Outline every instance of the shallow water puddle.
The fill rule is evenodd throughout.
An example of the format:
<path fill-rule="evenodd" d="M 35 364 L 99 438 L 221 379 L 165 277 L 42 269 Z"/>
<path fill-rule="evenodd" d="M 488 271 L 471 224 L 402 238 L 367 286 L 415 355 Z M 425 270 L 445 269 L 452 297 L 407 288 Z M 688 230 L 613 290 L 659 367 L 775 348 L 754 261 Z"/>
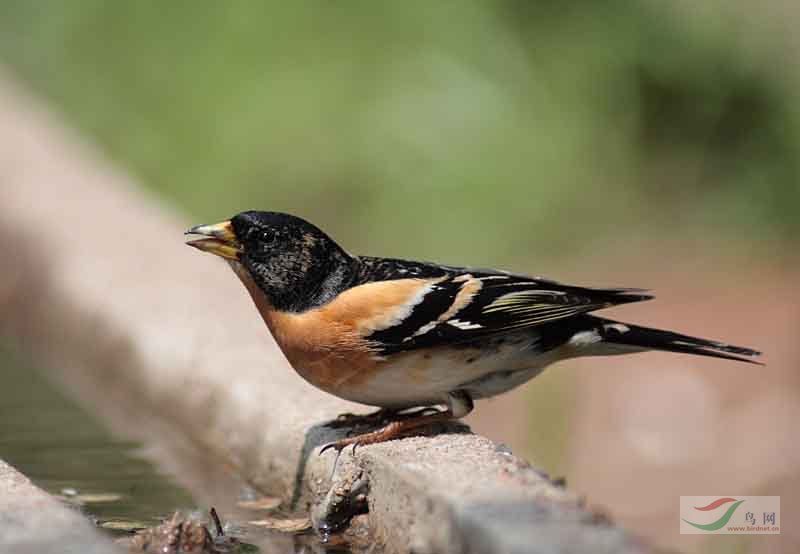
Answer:
<path fill-rule="evenodd" d="M 0 389 L 0 456 L 47 491 L 81 507 L 83 511 L 99 522 L 118 522 L 117 528 L 124 528 L 126 523 L 151 525 L 168 516 L 176 509 L 194 508 L 192 497 L 166 477 L 158 473 L 151 463 L 135 455 L 139 445 L 115 439 L 92 417 L 59 391 L 37 371 L 7 351 L 0 348 L 0 369 L 3 385 Z"/>
<path fill-rule="evenodd" d="M 80 510 L 98 526 L 116 538 L 129 537 L 138 530 L 156 527 L 170 521 L 176 510 L 206 523 L 211 535 L 215 534 L 206 510 L 200 508 L 190 494 L 141 455 L 142 445 L 114 437 L 103 425 L 32 366 L 0 344 L 0 374 L 3 384 L 0 388 L 0 457 L 18 469 L 40 487 Z M 294 520 L 272 519 L 268 516 L 277 505 L 277 499 L 261 498 L 251 492 L 251 497 L 241 497 L 234 514 L 222 514 L 226 533 L 238 539 L 241 545 L 229 552 L 296 553 L 326 552 L 331 546 L 335 552 L 349 552 L 341 545 L 322 545 Z M 294 527 L 285 531 L 280 525 L 290 522 Z M 291 536 L 302 531 L 306 536 Z M 264 521 L 277 523 L 265 526 Z"/>

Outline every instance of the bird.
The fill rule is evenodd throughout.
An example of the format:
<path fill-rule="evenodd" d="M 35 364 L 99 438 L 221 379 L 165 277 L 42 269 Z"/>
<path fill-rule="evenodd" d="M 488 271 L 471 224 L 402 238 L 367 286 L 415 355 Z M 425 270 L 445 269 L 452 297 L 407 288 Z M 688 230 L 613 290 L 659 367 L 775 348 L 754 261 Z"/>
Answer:
<path fill-rule="evenodd" d="M 493 397 L 525 384 L 555 362 L 577 357 L 627 354 L 653 350 L 697 355 L 754 363 L 761 353 L 753 349 L 608 319 L 591 314 L 600 309 L 653 299 L 644 288 L 590 288 L 494 269 L 483 269 L 390 258 L 352 255 L 315 225 L 299 217 L 281 212 L 244 211 L 220 223 L 194 226 L 184 233 L 194 237 L 185 244 L 225 259 L 251 296 L 255 307 L 291 366 L 301 377 L 319 389 L 343 399 L 380 408 L 377 412 L 362 417 L 386 424 L 378 429 L 337 440 L 322 449 L 372 444 L 403 437 L 433 423 L 462 418 L 473 410 L 475 400 Z"/>

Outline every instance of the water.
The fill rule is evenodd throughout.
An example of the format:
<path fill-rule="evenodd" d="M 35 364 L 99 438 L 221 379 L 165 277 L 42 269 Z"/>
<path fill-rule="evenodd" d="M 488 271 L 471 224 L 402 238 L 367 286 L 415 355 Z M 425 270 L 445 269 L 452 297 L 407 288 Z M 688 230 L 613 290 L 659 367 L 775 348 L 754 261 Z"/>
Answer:
<path fill-rule="evenodd" d="M 70 502 L 79 504 L 85 515 L 114 537 L 127 536 L 134 530 L 158 525 L 177 511 L 198 513 L 198 504 L 189 493 L 140 454 L 143 448 L 140 444 L 115 437 L 94 417 L 61 391 L 29 362 L 0 344 L 0 457 L 28 477 L 41 488 Z M 314 536 L 300 536 L 264 530 L 247 524 L 250 520 L 264 518 L 263 511 L 235 510 L 225 513 L 224 524 L 241 542 L 241 547 L 233 549 L 237 554 L 257 552 L 268 553 L 350 552 L 346 545 L 322 544 Z"/>
<path fill-rule="evenodd" d="M 176 509 L 191 509 L 195 507 L 192 497 L 169 478 L 159 473 L 153 465 L 137 454 L 138 444 L 116 439 L 75 402 L 65 396 L 28 363 L 0 347 L 0 373 L 2 380 L 0 391 L 0 457 L 23 473 L 44 490 L 57 495 L 75 492 L 86 498 L 84 511 L 99 522 L 112 522 L 153 525 L 172 514 Z"/>

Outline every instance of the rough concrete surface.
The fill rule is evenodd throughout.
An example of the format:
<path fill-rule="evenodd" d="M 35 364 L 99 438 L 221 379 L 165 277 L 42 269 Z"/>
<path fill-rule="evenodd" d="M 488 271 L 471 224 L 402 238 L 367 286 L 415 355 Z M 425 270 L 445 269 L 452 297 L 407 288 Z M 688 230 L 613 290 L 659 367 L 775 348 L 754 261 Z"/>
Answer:
<path fill-rule="evenodd" d="M 113 554 L 121 551 L 111 540 L 103 536 L 78 512 L 62 504 L 56 499 L 37 487 L 14 468 L 0 460 L 0 552 L 12 554 Z"/>
<path fill-rule="evenodd" d="M 346 450 L 332 479 L 342 494 L 330 494 L 334 454 L 314 455 L 315 448 L 347 432 L 324 425 L 341 412 L 365 410 L 315 390 L 294 373 L 272 342 L 244 290 L 224 263 L 184 246 L 182 232 L 191 222 L 181 220 L 94 154 L 38 104 L 0 75 L 0 248 L 6 261 L 0 276 L 0 333 L 15 337 L 78 388 L 93 405 L 130 402 L 159 417 L 266 494 L 282 497 L 286 507 L 303 511 L 312 505 L 315 523 L 340 514 L 352 495 L 367 494 L 370 532 L 390 552 L 641 552 L 644 548 L 617 529 L 596 522 L 574 496 L 558 488 L 523 461 L 499 450 L 487 439 L 459 431 L 457 424 L 443 427 L 451 434 L 406 439 L 359 449 L 354 457 Z"/>

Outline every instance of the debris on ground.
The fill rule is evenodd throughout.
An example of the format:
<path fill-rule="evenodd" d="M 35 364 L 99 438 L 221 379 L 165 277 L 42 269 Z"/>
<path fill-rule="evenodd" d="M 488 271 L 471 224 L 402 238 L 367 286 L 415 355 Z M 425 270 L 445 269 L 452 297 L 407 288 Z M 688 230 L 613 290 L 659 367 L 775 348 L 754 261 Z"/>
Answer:
<path fill-rule="evenodd" d="M 225 534 L 216 512 L 212 507 L 210 515 L 216 530 L 216 536 L 212 536 L 207 527 L 208 522 L 197 517 L 176 512 L 170 519 L 157 526 L 138 531 L 135 535 L 117 540 L 132 554 L 230 554 L 241 552 L 242 543 L 238 540 Z"/>

